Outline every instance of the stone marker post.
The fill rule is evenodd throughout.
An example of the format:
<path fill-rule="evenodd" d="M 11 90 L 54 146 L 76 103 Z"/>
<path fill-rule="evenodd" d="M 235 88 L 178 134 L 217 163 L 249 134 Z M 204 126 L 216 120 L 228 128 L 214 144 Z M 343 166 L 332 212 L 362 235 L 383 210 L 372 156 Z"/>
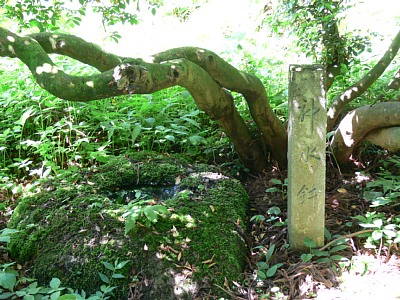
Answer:
<path fill-rule="evenodd" d="M 323 78 L 324 70 L 322 65 L 290 65 L 289 72 L 289 131 L 288 144 L 288 231 L 289 243 L 292 250 L 303 250 L 308 248 L 304 245 L 304 238 L 310 238 L 319 246 L 324 245 L 325 197 L 325 178 L 326 160 L 325 156 L 326 138 L 326 103 Z"/>

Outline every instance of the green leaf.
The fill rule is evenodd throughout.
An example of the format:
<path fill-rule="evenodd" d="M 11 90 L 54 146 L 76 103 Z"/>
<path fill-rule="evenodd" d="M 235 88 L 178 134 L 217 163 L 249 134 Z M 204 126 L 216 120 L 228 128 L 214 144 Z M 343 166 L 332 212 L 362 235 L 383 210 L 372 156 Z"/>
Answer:
<path fill-rule="evenodd" d="M 162 205 L 154 205 L 150 207 L 154 208 L 152 209 L 160 213 L 161 214 L 168 214 L 171 212 L 167 209 L 168 208 Z"/>
<path fill-rule="evenodd" d="M 261 262 L 257 262 L 257 264 L 256 264 L 258 269 L 260 269 L 265 270 L 269 268 L 269 264 L 263 261 L 259 261 Z"/>
<path fill-rule="evenodd" d="M 324 234 L 327 240 L 330 241 L 332 240 L 332 237 L 328 229 L 324 227 Z"/>
<path fill-rule="evenodd" d="M 326 263 L 331 262 L 331 259 L 326 257 L 322 258 L 320 258 L 315 261 L 318 263 Z"/>
<path fill-rule="evenodd" d="M 50 287 L 53 289 L 58 289 L 60 287 L 61 283 L 61 281 L 57 278 L 52 278 L 52 280 L 50 282 Z"/>
<path fill-rule="evenodd" d="M 103 261 L 102 262 L 102 263 L 106 269 L 113 271 L 115 270 L 114 266 L 111 264 L 107 262 Z"/>
<path fill-rule="evenodd" d="M 2 272 L 1 274 L 0 272 L 0 286 L 1 286 L 6 289 L 7 289 L 12 292 L 13 292 L 16 282 L 16 278 L 17 276 L 15 274 L 6 272 Z"/>
<path fill-rule="evenodd" d="M 339 255 L 333 255 L 329 258 L 331 258 L 331 260 L 337 261 L 341 261 L 345 258 L 343 256 Z"/>
<path fill-rule="evenodd" d="M 112 277 L 113 278 L 119 279 L 120 278 L 125 278 L 125 276 L 121 274 L 113 274 Z"/>
<path fill-rule="evenodd" d="M 266 275 L 268 278 L 274 276 L 278 268 L 278 265 L 277 264 L 273 266 L 267 270 Z"/>
<path fill-rule="evenodd" d="M 278 179 L 272 178 L 274 179 L 269 180 L 274 184 L 281 185 L 282 183 L 282 181 Z"/>
<path fill-rule="evenodd" d="M 368 219 L 366 217 L 359 215 L 355 216 L 352 218 L 355 219 L 364 223 L 367 223 L 368 221 Z"/>
<path fill-rule="evenodd" d="M 126 264 L 130 262 L 131 261 L 127 260 L 125 261 L 120 262 L 115 266 L 115 270 L 118 270 L 123 268 Z"/>
<path fill-rule="evenodd" d="M 98 272 L 98 274 L 101 280 L 105 283 L 109 284 L 110 282 L 109 278 L 104 274 L 100 272 Z"/>
<path fill-rule="evenodd" d="M 313 255 L 309 253 L 307 254 L 302 254 L 301 257 L 300 257 L 303 262 L 307 262 L 311 260 L 313 256 Z"/>
<path fill-rule="evenodd" d="M 336 240 L 330 245 L 333 246 L 341 245 L 347 242 L 348 240 L 348 238 L 341 238 Z"/>
<path fill-rule="evenodd" d="M 143 211 L 147 219 L 151 221 L 152 223 L 156 223 L 158 219 L 158 215 L 157 214 L 152 206 L 148 206 L 144 208 Z"/>
<path fill-rule="evenodd" d="M 373 240 L 380 240 L 382 238 L 383 234 L 381 230 L 377 230 L 373 231 L 371 236 Z"/>
<path fill-rule="evenodd" d="M 318 257 L 324 256 L 328 256 L 329 255 L 328 251 L 322 251 L 316 250 L 312 250 L 312 254 L 313 254 Z"/>
<path fill-rule="evenodd" d="M 142 126 L 138 124 L 136 124 L 131 131 L 131 135 L 132 143 L 134 143 L 139 135 L 142 129 Z"/>
<path fill-rule="evenodd" d="M 59 298 L 61 294 L 61 292 L 59 291 L 56 292 L 51 294 L 50 298 L 51 300 L 55 300 L 59 299 Z"/>
<path fill-rule="evenodd" d="M 33 109 L 32 107 L 30 108 L 24 112 L 19 120 L 15 121 L 15 124 L 19 125 L 24 126 L 26 121 L 29 117 L 33 115 L 34 111 L 33 113 Z"/>
<path fill-rule="evenodd" d="M 266 188 L 265 192 L 270 193 L 276 192 L 280 192 L 282 191 L 278 188 L 276 187 L 272 187 L 267 189 Z"/>
<path fill-rule="evenodd" d="M 274 207 L 269 208 L 267 212 L 270 215 L 277 215 L 281 214 L 281 209 L 278 207 L 274 206 Z"/>
<path fill-rule="evenodd" d="M 311 239 L 307 237 L 305 238 L 304 239 L 304 245 L 307 247 L 312 248 L 316 248 L 316 243 Z"/>
<path fill-rule="evenodd" d="M 2 242 L 9 243 L 11 239 L 10 236 L 0 236 L 0 242 Z"/>
<path fill-rule="evenodd" d="M 255 222 L 260 221 L 264 221 L 265 219 L 266 218 L 262 215 L 254 215 L 256 216 L 252 216 L 250 220 L 251 222 L 253 221 L 257 221 Z"/>
<path fill-rule="evenodd" d="M 257 270 L 257 277 L 262 280 L 264 280 L 268 277 L 267 276 L 265 272 L 261 270 Z"/>
<path fill-rule="evenodd" d="M 350 246 L 346 245 L 339 245 L 337 246 L 336 246 L 330 249 L 329 252 L 332 253 L 340 251 L 348 248 Z"/>
<path fill-rule="evenodd" d="M 275 249 L 275 244 L 272 244 L 268 250 L 268 251 L 266 255 L 266 261 L 268 262 L 269 260 L 272 256 Z"/>
<path fill-rule="evenodd" d="M 77 296 L 72 294 L 68 294 L 60 296 L 57 300 L 78 300 Z"/>
<path fill-rule="evenodd" d="M 386 229 L 382 230 L 383 233 L 390 238 L 396 237 L 396 235 L 397 235 L 395 231 L 391 230 L 387 230 Z"/>
<path fill-rule="evenodd" d="M 10 298 L 16 294 L 9 292 L 0 291 L 1 292 L 0 297 L 1 300 L 4 299 L 12 299 Z"/>
<path fill-rule="evenodd" d="M 134 228 L 136 223 L 137 217 L 136 215 L 131 215 L 133 214 L 129 215 L 126 219 L 125 228 L 125 235 L 127 235 L 131 229 L 132 230 Z"/>

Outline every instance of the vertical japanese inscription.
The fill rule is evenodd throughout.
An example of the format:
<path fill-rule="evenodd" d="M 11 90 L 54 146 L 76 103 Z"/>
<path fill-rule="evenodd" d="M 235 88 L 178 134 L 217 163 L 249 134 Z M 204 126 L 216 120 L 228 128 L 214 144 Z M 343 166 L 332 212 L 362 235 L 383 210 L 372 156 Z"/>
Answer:
<path fill-rule="evenodd" d="M 311 238 L 319 245 L 323 245 L 324 235 L 324 213 L 325 191 L 325 144 L 326 128 L 325 97 L 323 79 L 323 67 L 319 65 L 291 65 L 289 72 L 289 137 L 288 160 L 288 222 L 289 242 L 292 249 L 304 249 L 304 238 Z"/>

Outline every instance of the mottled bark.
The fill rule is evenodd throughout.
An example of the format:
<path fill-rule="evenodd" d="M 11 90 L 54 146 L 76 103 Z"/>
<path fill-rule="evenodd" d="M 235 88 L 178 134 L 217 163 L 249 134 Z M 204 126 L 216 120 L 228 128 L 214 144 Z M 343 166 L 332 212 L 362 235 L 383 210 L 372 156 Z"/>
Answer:
<path fill-rule="evenodd" d="M 376 65 L 360 80 L 356 83 L 347 89 L 334 99 L 333 103 L 329 109 L 327 115 L 327 132 L 332 131 L 338 118 L 346 104 L 347 104 L 364 93 L 382 74 L 386 69 L 392 61 L 398 52 L 400 47 L 400 31 L 399 31 L 386 52 Z"/>
<path fill-rule="evenodd" d="M 42 32 L 29 35 L 29 37 L 37 41 L 46 53 L 54 53 L 70 57 L 83 63 L 94 67 L 101 71 L 106 71 L 111 69 L 122 63 L 124 58 L 104 51 L 97 45 L 88 42 L 74 35 Z"/>
<path fill-rule="evenodd" d="M 332 143 L 332 147 L 335 157 L 339 164 L 345 164 L 351 159 L 351 155 L 356 145 L 361 141 L 368 138 L 368 134 L 375 130 L 385 128 L 396 127 L 400 126 L 400 102 L 382 102 L 371 106 L 364 106 L 356 109 L 348 113 L 341 122 L 334 135 Z"/>
<path fill-rule="evenodd" d="M 256 124 L 261 136 L 264 148 L 266 152 L 271 152 L 273 156 L 281 167 L 285 168 L 287 164 L 287 133 L 285 128 L 282 123 L 274 113 L 271 108 L 266 93 L 265 88 L 259 78 L 252 74 L 244 72 L 238 70 L 214 53 L 205 49 L 190 47 L 173 49 L 154 55 L 155 63 L 177 58 L 185 58 L 200 66 L 211 76 L 216 83 L 225 88 L 242 94 L 247 101 L 251 115 Z"/>
<path fill-rule="evenodd" d="M 399 90 L 400 88 L 400 68 L 396 73 L 392 80 L 390 82 L 387 87 L 388 89 Z"/>
<path fill-rule="evenodd" d="M 386 128 L 381 128 L 373 130 L 370 133 L 369 131 L 368 135 L 363 139 L 379 146 L 392 152 L 398 151 L 400 148 L 400 127 L 390 127 Z"/>

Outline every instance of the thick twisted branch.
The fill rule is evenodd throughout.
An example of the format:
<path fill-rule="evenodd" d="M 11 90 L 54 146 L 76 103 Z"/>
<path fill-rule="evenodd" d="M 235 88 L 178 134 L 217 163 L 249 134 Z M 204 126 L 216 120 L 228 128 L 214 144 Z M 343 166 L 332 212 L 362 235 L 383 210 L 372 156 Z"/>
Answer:
<path fill-rule="evenodd" d="M 235 68 L 213 52 L 202 48 L 185 47 L 170 50 L 154 55 L 154 62 L 160 62 L 178 58 L 185 58 L 199 66 L 207 72 L 213 79 L 217 83 L 226 89 L 240 93 L 244 96 L 248 104 L 251 115 L 257 126 L 261 134 L 261 138 L 266 151 L 271 151 L 273 156 L 281 167 L 285 168 L 287 161 L 287 133 L 285 127 L 271 109 L 266 93 L 265 88 L 259 78 L 252 74 L 240 71 Z"/>
<path fill-rule="evenodd" d="M 347 114 L 345 118 L 341 122 L 334 135 L 332 145 L 334 154 L 339 164 L 342 164 L 348 162 L 355 147 L 359 142 L 368 137 L 369 133 L 381 128 L 387 128 L 400 126 L 400 102 L 382 102 L 371 106 L 365 106 L 358 108 Z"/>
<path fill-rule="evenodd" d="M 398 52 L 400 47 L 400 31 L 399 31 L 386 52 L 376 65 L 360 80 L 352 86 L 347 89 L 343 92 L 336 98 L 331 106 L 328 111 L 327 116 L 327 132 L 331 131 L 334 127 L 336 121 L 346 104 L 347 104 L 364 93 L 382 74 L 386 69 L 392 61 Z"/>

